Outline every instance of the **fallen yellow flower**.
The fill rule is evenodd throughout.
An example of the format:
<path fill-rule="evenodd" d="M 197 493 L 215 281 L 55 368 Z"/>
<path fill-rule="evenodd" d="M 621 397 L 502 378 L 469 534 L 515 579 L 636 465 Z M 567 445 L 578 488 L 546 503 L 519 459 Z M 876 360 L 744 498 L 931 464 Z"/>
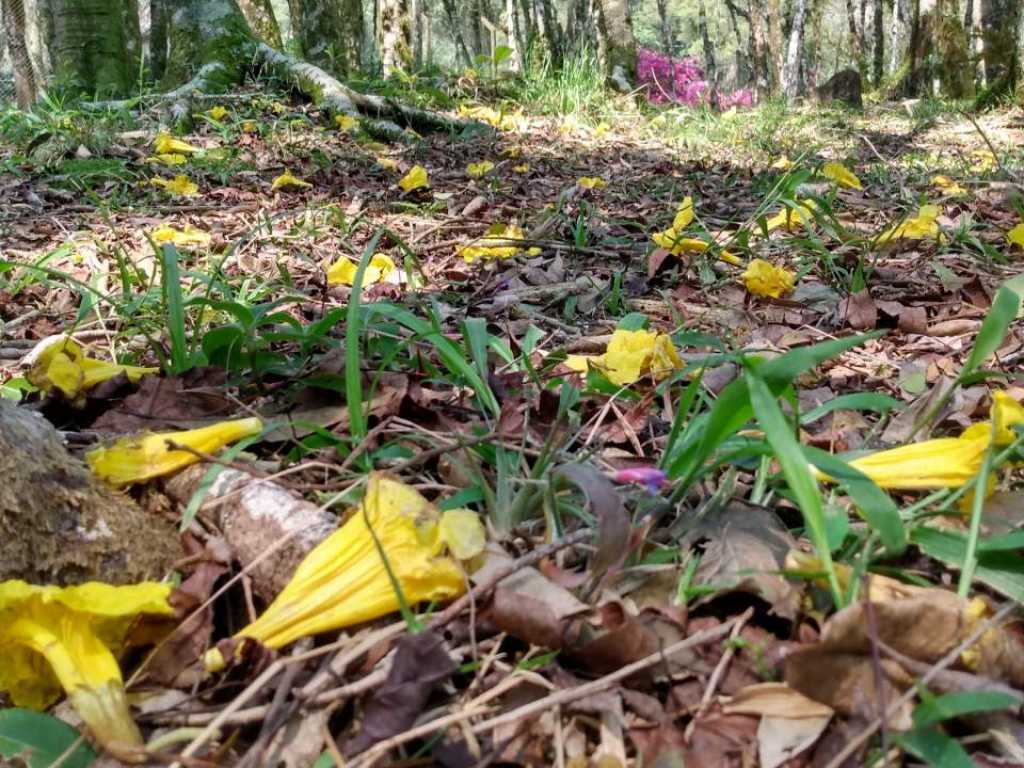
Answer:
<path fill-rule="evenodd" d="M 210 234 L 186 224 L 183 230 L 178 230 L 168 224 L 163 224 L 152 231 L 151 237 L 155 243 L 172 243 L 177 246 L 206 245 L 210 243 L 211 239 Z"/>
<path fill-rule="evenodd" d="M 257 131 L 257 125 L 255 121 L 246 121 L 241 124 L 241 128 L 242 132 L 247 133 L 253 133 Z"/>
<path fill-rule="evenodd" d="M 580 178 L 576 181 L 578 186 L 584 189 L 603 189 L 607 187 L 607 183 L 602 177 L 587 177 L 585 176 Z"/>
<path fill-rule="evenodd" d="M 214 121 L 219 122 L 230 113 L 224 106 L 216 105 L 207 111 L 207 115 Z"/>
<path fill-rule="evenodd" d="M 877 244 L 884 244 L 896 239 L 920 240 L 925 239 L 939 239 L 941 232 L 937 220 L 942 210 L 936 205 L 922 205 L 919 210 L 918 216 L 909 218 L 882 233 L 877 240 Z"/>
<path fill-rule="evenodd" d="M 937 175 L 932 177 L 931 182 L 932 186 L 940 190 L 946 195 L 955 196 L 967 194 L 967 190 L 949 177 L 944 175 Z"/>
<path fill-rule="evenodd" d="M 339 114 L 334 116 L 334 121 L 340 131 L 345 132 L 353 130 L 358 126 L 358 120 L 352 116 L 343 114 Z"/>
<path fill-rule="evenodd" d="M 531 168 L 528 163 L 525 163 L 513 166 L 512 170 L 517 173 L 523 174 L 529 172 Z"/>
<path fill-rule="evenodd" d="M 179 174 L 171 180 L 167 180 L 160 177 L 155 177 L 150 180 L 151 184 L 161 187 L 169 193 L 181 196 L 195 196 L 198 192 L 198 185 L 194 183 L 185 175 Z"/>
<path fill-rule="evenodd" d="M 793 162 L 785 154 L 773 162 L 770 167 L 775 170 L 788 171 L 794 166 Z"/>
<path fill-rule="evenodd" d="M 506 224 L 497 223 L 490 227 L 484 237 L 476 241 L 471 245 L 463 247 L 458 251 L 468 265 L 480 259 L 487 261 L 510 258 L 522 252 L 524 247 L 514 241 L 524 241 L 525 237 L 523 230 L 515 224 Z M 530 255 L 535 255 L 541 252 L 539 248 L 529 248 L 526 252 Z"/>
<path fill-rule="evenodd" d="M 398 183 L 400 188 L 407 193 L 422 188 L 429 187 L 429 180 L 427 170 L 419 165 L 415 165 Z"/>
<path fill-rule="evenodd" d="M 478 515 L 467 510 L 453 510 L 439 515 L 434 506 L 415 490 L 379 472 L 370 474 L 365 498 L 339 529 L 313 549 L 297 568 L 290 582 L 257 620 L 238 632 L 235 638 L 251 638 L 274 650 L 299 639 L 373 620 L 400 610 L 400 602 L 387 571 L 390 567 L 406 604 L 411 606 L 428 601 L 448 601 L 465 591 L 466 577 L 456 558 L 468 559 L 482 552 L 485 534 Z M 204 658 L 208 669 L 215 670 L 224 667 L 224 658 L 215 650 Z M 386 566 L 374 538 L 375 536 L 387 560 Z M 446 547 L 455 557 L 444 554 Z"/>
<path fill-rule="evenodd" d="M 168 602 L 171 586 L 150 582 L 122 587 L 93 582 L 71 587 L 35 586 L 19 580 L 0 583 L 0 691 L 5 691 L 14 705 L 42 711 L 59 698 L 62 690 L 99 745 L 124 762 L 144 762 L 143 739 L 130 713 L 117 656 L 123 649 L 126 637 L 140 615 L 171 617 L 174 612 Z"/>
<path fill-rule="evenodd" d="M 389 171 L 398 171 L 398 161 L 392 158 L 382 157 L 377 157 L 376 160 L 377 164 L 382 168 Z"/>
<path fill-rule="evenodd" d="M 605 122 L 600 122 L 594 129 L 594 136 L 597 138 L 601 138 L 609 132 L 610 128 L 609 124 Z"/>
<path fill-rule="evenodd" d="M 200 151 L 198 148 L 184 141 L 175 138 L 164 132 L 157 135 L 154 144 L 154 153 L 159 155 L 164 154 L 190 154 Z"/>
<path fill-rule="evenodd" d="M 468 163 L 466 170 L 467 176 L 473 179 L 480 179 L 492 171 L 495 167 L 493 162 L 485 160 L 478 163 Z"/>
<path fill-rule="evenodd" d="M 674 227 L 661 232 L 654 233 L 651 238 L 655 243 L 677 257 L 687 253 L 703 253 L 711 247 L 709 243 L 701 239 L 684 237 Z M 728 251 L 723 249 L 718 251 L 717 257 L 730 264 L 738 266 L 742 264 L 742 259 Z"/>
<path fill-rule="evenodd" d="M 80 400 L 84 393 L 103 382 L 123 374 L 134 384 L 147 374 L 157 373 L 159 368 L 120 365 L 87 357 L 78 343 L 67 337 L 55 337 L 49 344 L 40 350 L 26 377 L 30 383 L 46 393 L 58 390 L 70 401 Z"/>
<path fill-rule="evenodd" d="M 1015 245 L 1024 248 L 1024 222 L 1023 222 L 1016 225 L 1006 233 L 1007 240 L 1011 245 Z"/>
<path fill-rule="evenodd" d="M 149 158 L 149 162 L 162 164 L 166 166 L 174 166 L 186 164 L 187 160 L 185 155 L 178 153 L 171 153 L 169 154 L 156 154 Z"/>
<path fill-rule="evenodd" d="M 286 188 L 309 188 L 314 185 L 301 179 L 292 174 L 290 170 L 285 170 L 282 174 L 278 176 L 272 181 L 271 192 Z"/>
<path fill-rule="evenodd" d="M 687 196 L 680 204 L 673 220 L 672 228 L 678 232 L 684 230 L 693 220 L 695 216 L 693 202 L 691 196 Z"/>
<path fill-rule="evenodd" d="M 458 114 L 460 118 L 476 120 L 486 123 L 499 130 L 508 131 L 514 130 L 522 124 L 523 120 L 521 114 L 504 114 L 486 106 L 470 107 L 461 104 L 458 108 Z"/>
<path fill-rule="evenodd" d="M 372 256 L 364 273 L 363 285 L 367 285 L 386 281 L 396 271 L 396 265 L 388 255 L 376 253 Z M 342 256 L 327 269 L 327 283 L 333 285 L 353 285 L 358 267 L 356 263 L 346 257 Z"/>
<path fill-rule="evenodd" d="M 877 452 L 853 460 L 848 463 L 866 475 L 882 488 L 905 490 L 929 490 L 960 487 L 977 474 L 992 438 L 992 423 L 996 424 L 996 446 L 1006 446 L 1017 438 L 1012 426 L 1024 424 L 1024 407 L 1004 392 L 994 392 L 990 420 L 970 426 L 957 437 L 937 438 Z M 819 471 L 818 476 L 824 479 L 832 479 Z"/>
<path fill-rule="evenodd" d="M 564 363 L 572 370 L 585 374 L 590 367 L 598 368 L 614 385 L 622 386 L 632 384 L 648 373 L 657 380 L 682 367 L 682 361 L 669 335 L 649 330 L 630 331 L 616 328 L 603 355 L 569 355 Z"/>
<path fill-rule="evenodd" d="M 86 453 L 86 460 L 94 474 L 114 486 L 119 487 L 140 483 L 158 477 L 174 473 L 201 460 L 200 454 L 212 454 L 229 444 L 260 433 L 264 426 L 259 418 L 252 417 L 221 422 L 206 427 L 185 431 L 145 434 L 120 438 L 111 445 L 94 449 Z M 172 443 L 192 450 L 187 450 L 171 447 Z"/>
<path fill-rule="evenodd" d="M 784 207 L 772 216 L 766 219 L 765 226 L 768 232 L 781 227 L 789 231 L 808 224 L 813 221 L 813 209 L 817 207 L 813 200 L 809 199 L 800 200 L 798 205 L 792 208 Z"/>
<path fill-rule="evenodd" d="M 979 150 L 975 150 L 970 153 L 975 160 L 972 168 L 976 171 L 982 173 L 990 171 L 995 168 L 997 164 L 995 155 L 989 149 L 983 149 Z"/>
<path fill-rule="evenodd" d="M 834 182 L 843 187 L 860 190 L 864 190 L 862 184 L 859 178 L 843 165 L 835 162 L 827 162 L 822 167 L 821 172 L 824 177 Z"/>
<path fill-rule="evenodd" d="M 777 298 L 792 291 L 795 286 L 795 277 L 794 273 L 782 267 L 776 266 L 765 260 L 757 258 L 750 262 L 741 277 L 748 292 L 757 296 Z"/>

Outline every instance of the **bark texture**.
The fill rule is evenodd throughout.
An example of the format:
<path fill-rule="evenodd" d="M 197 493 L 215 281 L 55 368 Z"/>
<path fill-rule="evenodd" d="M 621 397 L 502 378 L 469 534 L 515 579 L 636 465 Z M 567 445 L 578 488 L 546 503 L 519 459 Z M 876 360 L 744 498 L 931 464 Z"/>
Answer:
<path fill-rule="evenodd" d="M 783 90 L 788 101 L 792 103 L 798 99 L 804 92 L 803 74 L 804 42 L 804 32 L 808 7 L 808 0 L 794 0 L 794 9 L 783 74 Z"/>
<path fill-rule="evenodd" d="M 1017 41 L 1020 29 L 1022 12 L 1020 0 L 974 0 L 981 4 L 981 20 L 984 69 L 987 86 L 986 99 L 993 99 L 1015 91 L 1019 77 L 1020 57 Z"/>
<path fill-rule="evenodd" d="M 281 33 L 271 5 L 270 0 L 238 0 L 239 6 L 254 34 L 267 43 L 275 47 L 281 47 L 282 43 Z"/>
<path fill-rule="evenodd" d="M 884 72 L 884 41 L 885 37 L 883 19 L 883 0 L 873 0 L 873 11 L 872 34 L 873 38 L 872 57 L 872 72 L 873 82 L 876 87 L 880 85 Z"/>
<path fill-rule="evenodd" d="M 937 45 L 939 57 L 940 78 L 943 95 L 955 99 L 974 98 L 974 80 L 969 58 L 969 40 L 962 24 L 956 0 L 938 0 L 935 11 L 936 15 Z M 1006 20 L 1001 18 L 1000 23 L 1004 24 Z"/>
<path fill-rule="evenodd" d="M 383 74 L 388 76 L 399 70 L 407 70 L 411 64 L 412 56 L 411 25 L 408 0 L 379 0 L 378 41 Z"/>
<path fill-rule="evenodd" d="M 307 61 L 343 75 L 352 74 L 360 69 L 364 35 L 363 28 L 362 8 L 360 0 L 288 0 L 293 32 L 303 56 Z M 264 41 L 276 48 L 280 47 Z"/>
<path fill-rule="evenodd" d="M 675 49 L 671 15 L 668 6 L 668 0 L 657 0 L 657 9 L 659 18 L 661 42 L 663 51 L 670 56 L 673 55 Z"/>
<path fill-rule="evenodd" d="M 137 7 L 133 16 L 129 0 L 49 0 L 49 11 L 52 21 L 50 49 L 55 75 L 58 81 L 102 97 L 125 93 L 131 86 L 138 61 L 132 54 L 137 54 L 137 45 L 139 37 Z M 134 29 L 129 29 L 134 20 Z"/>
<path fill-rule="evenodd" d="M 0 0 L 5 35 L 13 73 L 17 104 L 22 108 L 27 108 L 36 101 L 37 83 L 34 69 L 28 49 L 25 26 L 26 14 L 23 0 Z"/>
<path fill-rule="evenodd" d="M 628 0 L 598 0 L 597 5 L 598 12 L 599 52 L 606 77 L 620 90 L 629 90 L 636 79 L 637 55 L 637 45 L 633 29 L 631 13 Z"/>
<path fill-rule="evenodd" d="M 718 68 L 715 53 L 708 26 L 705 0 L 699 0 L 698 11 L 698 26 L 702 41 L 702 47 L 705 69 L 705 75 L 708 82 L 712 99 L 717 99 Z"/>
<path fill-rule="evenodd" d="M 42 416 L 0 398 L 0 474 L 5 480 L 0 486 L 0 580 L 20 579 L 39 584 L 76 584 L 95 579 L 119 585 L 163 577 L 181 553 L 178 537 L 171 523 L 143 512 L 129 496 L 111 490 L 95 479 L 83 462 L 67 453 L 56 430 Z"/>

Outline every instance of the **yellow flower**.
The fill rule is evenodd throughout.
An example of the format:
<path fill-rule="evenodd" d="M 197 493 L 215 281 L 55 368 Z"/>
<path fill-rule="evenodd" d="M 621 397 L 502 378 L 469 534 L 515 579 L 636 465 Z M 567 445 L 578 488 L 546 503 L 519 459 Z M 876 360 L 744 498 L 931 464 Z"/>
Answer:
<path fill-rule="evenodd" d="M 1006 233 L 1007 240 L 1011 245 L 1015 245 L 1024 248 L 1024 222 L 1023 222 L 1016 225 Z"/>
<path fill-rule="evenodd" d="M 517 158 L 521 156 L 521 149 L 516 146 L 507 146 L 501 150 L 499 154 L 504 157 L 511 159 Z"/>
<path fill-rule="evenodd" d="M 407 193 L 422 188 L 429 187 L 429 180 L 427 170 L 419 165 L 415 165 L 409 171 L 398 183 L 401 189 Z"/>
<path fill-rule="evenodd" d="M 192 182 L 189 177 L 183 174 L 179 174 L 171 180 L 167 180 L 159 177 L 152 178 L 150 181 L 153 185 L 161 187 L 171 194 L 182 196 L 195 196 L 198 192 L 198 185 Z"/>
<path fill-rule="evenodd" d="M 564 363 L 573 371 L 584 373 L 591 367 L 596 367 L 614 384 L 621 386 L 632 384 L 649 372 L 655 379 L 661 379 L 682 366 L 682 362 L 668 334 L 647 330 L 630 331 L 616 328 L 603 355 L 592 356 L 584 355 L 569 355 Z"/>
<path fill-rule="evenodd" d="M 85 457 L 94 474 L 114 486 L 120 487 L 138 483 L 173 473 L 199 461 L 201 457 L 195 453 L 211 454 L 229 444 L 261 432 L 263 425 L 259 418 L 253 417 L 221 422 L 206 427 L 179 432 L 151 433 L 121 438 L 110 445 L 89 451 Z M 171 443 L 191 449 L 187 450 L 171 447 Z"/>
<path fill-rule="evenodd" d="M 795 274 L 782 267 L 776 266 L 765 260 L 757 258 L 750 262 L 742 276 L 746 289 L 752 294 L 763 297 L 778 298 L 792 291 L 795 286 Z"/>
<path fill-rule="evenodd" d="M 531 168 L 528 163 L 525 163 L 513 166 L 512 170 L 517 173 L 524 174 L 529 172 Z"/>
<path fill-rule="evenodd" d="M 285 188 L 307 188 L 312 187 L 312 184 L 301 179 L 292 174 L 290 170 L 285 170 L 282 174 L 278 176 L 273 180 L 271 188 L 272 192 Z"/>
<path fill-rule="evenodd" d="M 971 151 L 971 155 L 974 159 L 973 169 L 978 172 L 982 173 L 990 171 L 996 166 L 996 159 L 991 150 L 985 149 Z"/>
<path fill-rule="evenodd" d="M 256 122 L 252 121 L 246 121 L 241 124 L 241 128 L 242 132 L 247 133 L 253 133 L 257 131 L 257 126 Z"/>
<path fill-rule="evenodd" d="M 827 162 L 822 167 L 821 172 L 824 177 L 835 182 L 840 186 L 853 189 L 862 190 L 863 186 L 859 178 L 843 165 L 835 162 Z"/>
<path fill-rule="evenodd" d="M 680 231 L 686 228 L 693 220 L 695 215 L 692 198 L 688 195 L 680 204 L 673 220 L 672 229 Z"/>
<path fill-rule="evenodd" d="M 579 178 L 577 181 L 577 185 L 581 188 L 594 190 L 595 189 L 603 189 L 607 187 L 607 183 L 602 177 L 588 177 L 584 176 Z"/>
<path fill-rule="evenodd" d="M 499 130 L 508 131 L 514 130 L 522 124 L 523 120 L 521 113 L 507 115 L 486 106 L 470 107 L 461 104 L 458 108 L 458 117 L 465 119 L 477 120 L 486 123 Z"/>
<path fill-rule="evenodd" d="M 358 125 L 358 120 L 352 116 L 343 114 L 339 114 L 334 117 L 335 123 L 340 131 L 347 132 L 355 129 Z"/>
<path fill-rule="evenodd" d="M 379 472 L 371 473 L 363 502 L 351 512 L 347 522 L 310 552 L 295 571 L 294 576 L 264 613 L 254 622 L 236 633 L 236 638 L 253 638 L 269 648 L 281 648 L 294 640 L 370 621 L 397 611 L 401 604 L 388 574 L 389 566 L 408 606 L 428 601 L 448 601 L 465 591 L 466 578 L 457 560 L 443 553 L 446 547 L 462 558 L 473 557 L 483 549 L 484 537 L 479 517 L 464 510 L 440 514 L 419 492 Z M 225 660 L 215 651 L 205 657 L 209 669 L 221 668 Z M 374 536 L 387 559 L 387 567 L 378 550 Z"/>
<path fill-rule="evenodd" d="M 944 175 L 937 175 L 932 177 L 931 182 L 932 186 L 940 190 L 944 195 L 955 196 L 967 194 L 967 190 L 959 185 L 959 184 L 949 177 Z"/>
<path fill-rule="evenodd" d="M 484 237 L 476 241 L 471 245 L 460 248 L 459 253 L 468 265 L 479 259 L 491 260 L 511 258 L 522 251 L 522 246 L 513 242 L 525 240 L 525 236 L 521 228 L 514 224 L 506 224 L 497 223 L 490 227 Z"/>
<path fill-rule="evenodd" d="M 149 162 L 154 163 L 159 163 L 168 166 L 184 165 L 187 161 L 187 159 L 185 155 L 178 153 L 170 153 L 168 154 L 156 154 L 149 158 Z"/>
<path fill-rule="evenodd" d="M 600 122 L 594 129 L 594 136 L 597 138 L 601 138 L 609 132 L 610 128 L 609 124 L 605 122 Z"/>
<path fill-rule="evenodd" d="M 478 163 L 471 163 L 467 165 L 466 172 L 469 177 L 473 179 L 480 179 L 494 169 L 494 163 L 486 160 Z"/>
<path fill-rule="evenodd" d="M 685 238 L 673 227 L 666 230 L 652 234 L 652 240 L 659 246 L 667 250 L 673 255 L 678 257 L 685 253 L 704 253 L 712 246 L 707 242 L 697 238 Z M 717 258 L 737 266 L 742 264 L 742 260 L 734 254 L 725 250 L 720 250 Z"/>
<path fill-rule="evenodd" d="M 783 155 L 772 163 L 770 167 L 776 170 L 787 171 L 791 169 L 794 164 L 786 155 Z"/>
<path fill-rule="evenodd" d="M 123 373 L 131 383 L 137 383 L 143 376 L 159 372 L 157 368 L 120 365 L 86 357 L 78 343 L 67 337 L 55 337 L 51 342 L 40 350 L 26 377 L 30 383 L 47 393 L 58 390 L 69 400 L 79 400 L 83 394 L 99 384 Z"/>
<path fill-rule="evenodd" d="M 14 705 L 42 711 L 64 693 L 97 742 L 115 756 L 130 763 L 143 761 L 142 737 L 130 714 L 117 655 L 122 651 L 129 631 L 140 615 L 173 616 L 169 603 L 170 585 L 147 582 L 124 587 L 92 582 L 70 587 L 36 586 L 20 581 L 0 582 L 0 691 L 5 691 Z"/>
<path fill-rule="evenodd" d="M 386 282 L 390 275 L 396 270 L 396 266 L 391 258 L 387 255 L 378 253 L 373 255 L 364 273 L 363 285 L 367 285 L 382 282 Z M 354 282 L 358 265 L 343 255 L 327 269 L 327 283 L 333 285 L 342 284 L 352 286 Z"/>
<path fill-rule="evenodd" d="M 1004 392 L 994 392 L 990 420 L 972 425 L 962 432 L 959 437 L 938 438 L 881 451 L 848 462 L 883 488 L 906 490 L 929 490 L 962 486 L 977 474 L 992 437 L 992 421 L 996 424 L 996 446 L 1006 446 L 1017 438 L 1012 426 L 1024 424 L 1024 407 Z M 826 475 L 818 473 L 824 479 L 831 479 Z"/>
<path fill-rule="evenodd" d="M 893 227 L 881 234 L 877 240 L 878 244 L 883 244 L 895 239 L 903 239 L 918 240 L 934 238 L 938 239 L 941 233 L 937 220 L 942 210 L 936 205 L 923 205 L 919 210 L 918 216 L 909 218 L 900 224 Z"/>
<path fill-rule="evenodd" d="M 155 243 L 172 243 L 177 246 L 206 245 L 210 243 L 211 238 L 209 234 L 190 225 L 186 224 L 183 230 L 178 230 L 167 224 L 163 224 L 152 231 L 151 236 Z"/>
<path fill-rule="evenodd" d="M 812 210 L 816 207 L 814 201 L 809 199 L 804 199 L 794 208 L 784 207 L 772 216 L 766 219 L 765 226 L 769 232 L 781 227 L 791 231 L 814 220 Z"/>
<path fill-rule="evenodd" d="M 207 111 L 207 115 L 214 121 L 219 122 L 230 113 L 224 106 L 216 105 Z"/>
<path fill-rule="evenodd" d="M 394 159 L 381 156 L 376 158 L 377 164 L 384 169 L 390 171 L 398 171 L 398 161 Z"/>
<path fill-rule="evenodd" d="M 174 138 L 165 132 L 158 134 L 154 142 L 154 150 L 155 154 L 188 154 L 200 151 L 198 148 L 184 141 Z"/>

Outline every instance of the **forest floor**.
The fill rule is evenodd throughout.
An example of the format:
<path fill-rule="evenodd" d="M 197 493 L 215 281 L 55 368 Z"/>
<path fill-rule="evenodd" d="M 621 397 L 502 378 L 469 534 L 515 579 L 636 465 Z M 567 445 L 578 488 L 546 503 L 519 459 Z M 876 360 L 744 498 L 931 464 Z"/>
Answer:
<path fill-rule="evenodd" d="M 175 582 L 189 585 L 173 650 L 134 669 L 136 716 L 160 763 L 183 750 L 188 765 L 313 765 L 369 765 L 389 754 L 403 764 L 646 765 L 865 765 L 871 760 L 990 765 L 1024 764 L 1022 648 L 1002 622 L 1024 595 L 1021 475 L 1010 467 L 1023 442 L 1011 414 L 967 456 L 956 452 L 980 432 L 861 468 L 890 494 L 843 472 L 844 458 L 986 424 L 996 391 L 1024 401 L 1024 329 L 1016 318 L 1024 245 L 1024 115 L 1015 109 L 970 116 L 927 103 L 787 112 L 773 107 L 714 116 L 690 110 L 644 110 L 612 101 L 594 117 L 475 111 L 488 126 L 386 146 L 296 100 L 259 91 L 212 100 L 169 159 L 155 160 L 156 116 L 93 115 L 67 107 L 0 116 L 0 269 L 0 393 L 46 415 L 79 452 L 124 433 L 186 429 L 258 413 L 266 428 L 217 460 L 203 447 L 198 473 L 132 488 L 144 510 L 181 526 L 188 556 L 175 564 Z M 488 519 L 488 550 L 467 552 L 473 600 L 424 619 L 386 617 L 283 648 L 285 664 L 251 652 L 223 674 L 202 673 L 200 655 L 242 627 L 284 584 L 258 567 L 271 541 L 296 537 L 212 482 L 229 470 L 305 499 L 305 514 L 337 516 L 364 498 L 369 470 L 384 470 L 443 510 L 470 507 Z M 160 368 L 135 385 L 120 377 L 71 401 L 25 380 L 39 340 L 68 333 L 95 358 Z M 591 524 L 599 539 L 542 554 L 544 546 Z M 742 277 L 756 258 L 789 271 L 767 275 L 768 291 Z M 840 482 L 816 485 L 807 459 Z M 363 604 L 366 594 L 338 592 L 331 603 Z M 350 286 L 359 261 L 368 262 L 359 291 Z M 678 239 L 651 240 L 679 222 Z M 427 183 L 402 190 L 421 168 Z M 517 574 L 494 587 L 502 567 Z"/>

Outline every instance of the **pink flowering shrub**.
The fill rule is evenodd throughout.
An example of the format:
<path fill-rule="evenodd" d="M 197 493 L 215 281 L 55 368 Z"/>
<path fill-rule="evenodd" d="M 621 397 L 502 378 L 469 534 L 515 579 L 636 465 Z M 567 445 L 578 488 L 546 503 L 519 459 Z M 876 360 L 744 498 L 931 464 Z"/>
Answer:
<path fill-rule="evenodd" d="M 712 95 L 710 86 L 696 57 L 672 58 L 665 54 L 644 48 L 638 50 L 637 73 L 639 83 L 645 88 L 649 101 L 658 104 L 675 103 L 695 107 L 709 103 Z M 725 109 L 735 106 L 749 107 L 753 105 L 753 92 L 749 89 L 741 89 L 728 94 L 718 93 L 715 100 L 720 108 Z"/>

